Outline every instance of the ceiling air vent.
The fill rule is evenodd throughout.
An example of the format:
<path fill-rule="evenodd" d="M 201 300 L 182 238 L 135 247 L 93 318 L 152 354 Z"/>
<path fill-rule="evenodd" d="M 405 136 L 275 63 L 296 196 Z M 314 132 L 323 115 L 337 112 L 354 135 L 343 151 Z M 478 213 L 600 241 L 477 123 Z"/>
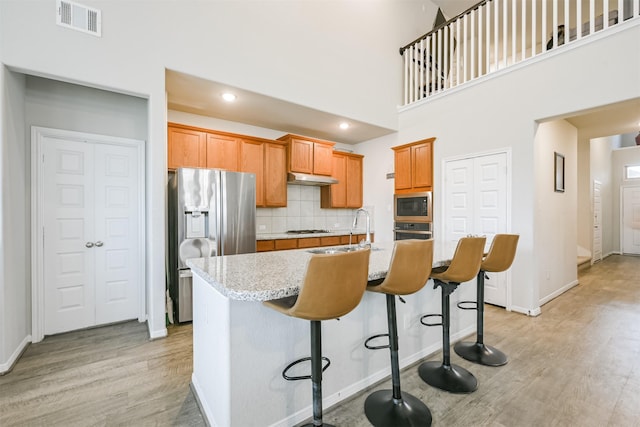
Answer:
<path fill-rule="evenodd" d="M 91 34 L 96 36 L 101 37 L 101 11 L 74 2 L 63 0 L 57 0 L 57 24 L 62 26 L 68 28 Z"/>

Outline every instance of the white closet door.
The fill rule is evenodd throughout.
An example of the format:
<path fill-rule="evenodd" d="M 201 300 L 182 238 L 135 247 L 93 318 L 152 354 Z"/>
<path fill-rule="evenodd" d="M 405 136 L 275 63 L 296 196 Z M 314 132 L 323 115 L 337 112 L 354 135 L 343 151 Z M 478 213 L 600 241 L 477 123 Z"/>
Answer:
<path fill-rule="evenodd" d="M 487 239 L 486 247 L 487 251 L 495 234 L 506 232 L 507 212 L 507 205 L 506 156 L 505 152 L 493 155 L 477 157 L 474 161 L 476 205 L 475 212 L 475 234 L 485 235 Z M 485 280 L 485 302 L 501 306 L 506 306 L 507 272 L 501 273 L 487 273 Z"/>
<path fill-rule="evenodd" d="M 86 246 L 93 236 L 94 195 L 93 186 L 93 150 L 90 144 L 46 138 L 43 143 L 44 165 L 43 219 L 44 227 L 44 307 L 45 311 L 44 334 L 51 334 L 88 327 L 95 324 L 94 264 L 94 249 Z"/>
<path fill-rule="evenodd" d="M 445 168 L 445 184 L 444 188 L 445 210 L 444 220 L 445 222 L 445 240 L 456 242 L 461 238 L 473 233 L 474 224 L 474 177 L 473 158 L 447 162 Z"/>
<path fill-rule="evenodd" d="M 137 199 L 141 193 L 137 176 L 137 148 L 130 146 L 95 144 L 95 226 L 96 290 L 96 324 L 101 324 L 136 318 L 138 311 L 138 269 L 142 267 L 135 265 L 138 258 L 139 246 L 138 237 L 139 233 L 137 220 L 139 216 Z"/>
<path fill-rule="evenodd" d="M 594 216 L 593 223 L 593 248 L 592 263 L 602 260 L 602 209 L 601 183 L 594 179 L 593 188 L 593 212 Z"/>
<path fill-rule="evenodd" d="M 44 226 L 43 265 L 44 287 L 44 334 L 48 335 L 108 323 L 137 318 L 139 309 L 140 277 L 140 249 L 139 199 L 143 194 L 137 169 L 138 161 L 138 149 L 131 145 L 93 143 L 47 137 L 42 142 L 43 162 L 43 207 L 41 214 Z"/>
<path fill-rule="evenodd" d="M 470 234 L 477 235 L 485 235 L 487 239 L 487 251 L 495 234 L 507 232 L 507 153 L 497 153 L 490 155 L 484 155 L 471 158 L 449 161 L 445 162 L 444 209 L 445 234 L 444 238 L 448 241 L 456 241 Z M 489 273 L 485 283 L 485 302 L 506 307 L 508 277 L 506 273 Z"/>

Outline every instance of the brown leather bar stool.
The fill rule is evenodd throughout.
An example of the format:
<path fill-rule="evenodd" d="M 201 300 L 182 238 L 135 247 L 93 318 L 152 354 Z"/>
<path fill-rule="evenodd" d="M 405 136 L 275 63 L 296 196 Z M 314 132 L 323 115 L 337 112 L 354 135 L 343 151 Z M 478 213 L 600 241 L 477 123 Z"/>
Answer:
<path fill-rule="evenodd" d="M 449 266 L 434 268 L 430 276 L 434 281 L 434 289 L 440 286 L 442 294 L 441 298 L 442 314 L 431 314 L 421 317 L 421 323 L 427 326 L 442 326 L 443 344 L 443 362 L 432 361 L 424 362 L 420 365 L 418 370 L 421 378 L 430 385 L 440 389 L 454 393 L 469 393 L 475 391 L 477 387 L 477 380 L 470 372 L 459 366 L 450 363 L 450 295 L 457 287 L 461 283 L 469 281 L 476 277 L 480 269 L 486 237 L 466 237 L 460 239 L 453 257 Z M 428 323 L 425 319 L 436 316 L 442 318 L 441 323 Z"/>
<path fill-rule="evenodd" d="M 503 272 L 510 268 L 515 257 L 516 249 L 519 238 L 519 235 L 509 234 L 499 234 L 495 235 L 488 253 L 482 262 L 477 278 L 477 297 L 476 301 L 462 301 L 457 304 L 459 308 L 467 310 L 477 310 L 477 334 L 475 343 L 469 342 L 459 342 L 455 344 L 454 351 L 460 356 L 469 361 L 483 365 L 490 366 L 501 366 L 507 363 L 507 356 L 499 350 L 491 346 L 484 344 L 483 340 L 484 318 L 484 281 L 486 272 Z"/>
<path fill-rule="evenodd" d="M 386 294 L 386 300 L 388 327 L 388 334 L 383 334 L 372 336 L 364 344 L 369 349 L 390 348 L 392 383 L 392 390 L 379 390 L 369 395 L 365 402 L 365 413 L 369 421 L 375 426 L 431 426 L 432 418 L 429 408 L 421 401 L 407 392 L 401 392 L 398 351 L 398 338 L 395 300 L 396 296 L 412 294 L 423 288 L 429 279 L 433 260 L 433 240 L 402 240 L 395 243 L 388 272 L 382 284 L 367 287 L 368 291 Z M 382 337 L 389 337 L 389 345 L 369 346 L 370 341 Z"/>
<path fill-rule="evenodd" d="M 338 318 L 347 314 L 357 306 L 362 298 L 367 284 L 370 249 L 363 249 L 358 251 L 314 255 L 310 258 L 303 283 L 298 295 L 264 302 L 266 306 L 289 316 L 310 320 L 311 356 L 294 361 L 286 367 L 282 374 L 286 380 L 312 379 L 313 407 L 313 423 L 306 426 L 330 426 L 322 423 L 322 372 L 327 369 L 330 363 L 328 358 L 322 357 L 321 344 L 321 321 Z M 286 372 L 296 364 L 311 360 L 311 376 L 288 376 Z M 326 365 L 322 366 L 324 360 Z"/>

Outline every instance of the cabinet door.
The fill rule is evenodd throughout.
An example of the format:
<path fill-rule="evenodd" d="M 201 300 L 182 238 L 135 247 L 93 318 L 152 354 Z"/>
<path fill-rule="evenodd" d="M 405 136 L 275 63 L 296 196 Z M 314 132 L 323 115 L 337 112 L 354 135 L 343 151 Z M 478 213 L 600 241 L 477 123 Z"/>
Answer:
<path fill-rule="evenodd" d="M 264 201 L 266 206 L 271 207 L 283 207 L 287 205 L 286 155 L 286 145 L 265 143 L 264 146 Z"/>
<path fill-rule="evenodd" d="M 199 131 L 168 127 L 168 169 L 175 169 L 181 167 L 206 167 L 206 133 Z"/>
<path fill-rule="evenodd" d="M 211 168 L 224 169 L 230 171 L 239 171 L 239 140 L 232 137 L 208 133 L 206 133 L 206 167 Z"/>
<path fill-rule="evenodd" d="M 331 196 L 331 206 L 326 206 L 334 208 L 346 207 L 347 199 L 347 157 L 339 154 L 334 154 L 332 161 L 333 165 L 332 170 L 332 177 L 338 180 L 338 184 L 333 184 L 327 188 Z"/>
<path fill-rule="evenodd" d="M 333 149 L 332 145 L 315 142 L 313 145 L 313 173 L 318 175 L 322 175 L 331 176 L 332 172 L 332 167 Z"/>
<path fill-rule="evenodd" d="M 410 189 L 412 185 L 411 170 L 411 147 L 407 147 L 395 150 L 394 172 L 395 174 L 395 190 Z"/>
<path fill-rule="evenodd" d="M 290 160 L 290 166 L 289 164 L 290 171 L 295 172 L 311 174 L 313 173 L 313 166 L 314 144 L 310 141 L 296 139 L 292 139 L 290 143 L 290 154 L 289 152 Z"/>
<path fill-rule="evenodd" d="M 362 158 L 349 156 L 346 159 L 346 207 L 351 208 L 358 208 L 362 207 L 363 191 L 362 167 L 363 163 Z"/>
<path fill-rule="evenodd" d="M 417 188 L 432 187 L 432 170 L 431 147 L 431 143 L 424 143 L 411 147 L 412 167 L 412 187 Z"/>
<path fill-rule="evenodd" d="M 256 177 L 256 206 L 265 206 L 264 189 L 264 144 L 260 142 L 248 140 L 242 140 L 241 145 L 241 171 L 243 172 L 254 173 Z"/>

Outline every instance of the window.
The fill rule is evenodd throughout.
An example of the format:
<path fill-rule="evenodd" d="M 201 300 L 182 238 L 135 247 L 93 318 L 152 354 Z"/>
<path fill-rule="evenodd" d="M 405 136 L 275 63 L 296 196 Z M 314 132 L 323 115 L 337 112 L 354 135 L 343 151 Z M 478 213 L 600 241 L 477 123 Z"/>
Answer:
<path fill-rule="evenodd" d="M 626 166 L 625 167 L 625 179 L 640 179 L 640 165 L 628 165 Z"/>

